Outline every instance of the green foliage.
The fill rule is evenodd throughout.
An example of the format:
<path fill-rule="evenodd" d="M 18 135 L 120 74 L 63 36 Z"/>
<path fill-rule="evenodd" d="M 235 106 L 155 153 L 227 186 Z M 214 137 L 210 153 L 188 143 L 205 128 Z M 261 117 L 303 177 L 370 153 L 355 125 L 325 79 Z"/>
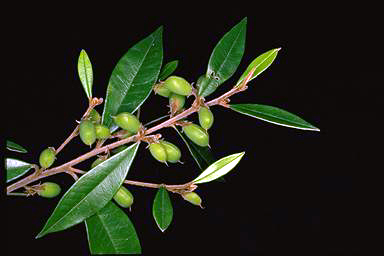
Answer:
<path fill-rule="evenodd" d="M 81 50 L 78 60 L 78 64 L 77 66 L 78 70 L 78 74 L 83 87 L 86 94 L 89 99 L 93 98 L 92 97 L 93 74 L 92 66 L 89 58 L 85 50 Z"/>
<path fill-rule="evenodd" d="M 21 153 L 27 153 L 27 150 L 23 147 L 10 140 L 6 140 L 6 146 L 7 150 L 13 151 Z"/>
<path fill-rule="evenodd" d="M 22 176 L 28 172 L 32 167 L 32 164 L 16 159 L 12 158 L 6 158 L 5 164 L 6 172 L 6 181 L 7 183 Z"/>
<path fill-rule="evenodd" d="M 171 201 L 167 190 L 162 186 L 158 189 L 158 190 L 155 197 L 153 202 L 152 213 L 156 223 L 161 231 L 164 232 L 169 226 L 172 221 L 173 217 L 173 209 Z"/>
<path fill-rule="evenodd" d="M 178 60 L 174 60 L 174 61 L 169 62 L 163 66 L 160 73 L 159 78 L 160 81 L 164 80 L 173 73 L 176 69 L 178 65 Z"/>

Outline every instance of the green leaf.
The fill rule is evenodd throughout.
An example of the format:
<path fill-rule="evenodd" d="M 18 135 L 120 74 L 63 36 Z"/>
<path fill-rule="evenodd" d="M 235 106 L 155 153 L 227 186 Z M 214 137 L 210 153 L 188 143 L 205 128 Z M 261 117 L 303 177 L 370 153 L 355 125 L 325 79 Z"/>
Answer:
<path fill-rule="evenodd" d="M 83 221 L 94 214 L 103 207 L 110 201 L 122 184 L 128 172 L 137 151 L 139 143 L 135 143 L 126 149 L 98 165 L 86 173 L 78 179 L 64 195 L 59 202 L 52 214 L 47 221 L 41 232 L 35 238 L 41 237 L 49 233 L 60 231 L 66 229 Z"/>
<path fill-rule="evenodd" d="M 255 78 L 272 64 L 275 59 L 277 55 L 277 54 L 281 48 L 276 48 L 271 50 L 270 50 L 262 54 L 253 60 L 246 70 L 239 79 L 236 84 L 236 86 L 240 85 L 241 83 L 248 74 L 254 69 L 256 69 L 251 77 L 247 82 L 248 82 Z"/>
<path fill-rule="evenodd" d="M 178 60 L 174 60 L 174 61 L 169 62 L 162 67 L 159 77 L 158 81 L 159 80 L 164 80 L 173 73 L 176 69 L 178 65 Z"/>
<path fill-rule="evenodd" d="M 243 156 L 245 152 L 241 152 L 224 157 L 218 160 L 212 164 L 207 168 L 196 178 L 192 181 L 196 184 L 209 182 L 218 178 L 226 174 L 234 168 L 239 162 Z"/>
<path fill-rule="evenodd" d="M 231 104 L 230 107 L 233 110 L 246 115 L 272 123 L 279 125 L 298 129 L 307 130 L 320 131 L 318 128 L 310 124 L 301 118 L 291 113 L 276 107 L 264 105 L 256 104 Z"/>
<path fill-rule="evenodd" d="M 79 78 L 83 86 L 84 90 L 86 94 L 89 99 L 92 98 L 93 73 L 92 66 L 92 65 L 88 56 L 85 50 L 83 48 L 80 53 L 78 60 L 78 66 L 77 64 Z"/>
<path fill-rule="evenodd" d="M 153 86 L 156 81 L 160 71 L 163 56 L 162 35 L 162 26 L 150 35 L 129 49 L 125 55 L 119 60 L 112 73 L 109 82 L 107 90 L 103 114 L 103 124 L 108 127 L 112 127 L 112 116 L 113 116 L 121 112 L 126 112 L 133 113 L 147 98 L 149 96 Z"/>
<path fill-rule="evenodd" d="M 245 18 L 241 21 L 228 32 L 224 35 L 215 47 L 210 57 L 206 74 L 207 79 L 205 79 L 203 83 L 199 84 L 198 93 L 200 96 L 205 97 L 209 95 L 215 91 L 219 85 L 231 77 L 238 67 L 241 61 L 244 51 L 245 46 L 246 28 L 247 18 Z"/>
<path fill-rule="evenodd" d="M 103 208 L 93 215 L 85 220 L 88 242 L 91 254 L 141 254 L 141 248 L 139 240 L 133 224 L 125 212 L 111 201 L 109 201 Z"/>
<path fill-rule="evenodd" d="M 153 216 L 160 230 L 163 232 L 166 230 L 172 221 L 173 217 L 173 209 L 171 201 L 168 192 L 165 188 L 166 187 L 161 186 L 158 190 L 155 197 L 153 204 L 152 210 Z"/>
<path fill-rule="evenodd" d="M 23 147 L 19 145 L 12 141 L 8 140 L 6 140 L 6 148 L 11 151 L 19 152 L 20 153 L 27 153 L 27 150 Z"/>
<path fill-rule="evenodd" d="M 7 173 L 6 174 L 6 181 L 7 183 L 25 174 L 32 168 L 32 164 L 16 159 L 10 158 L 6 158 L 6 162 L 5 165 Z"/>

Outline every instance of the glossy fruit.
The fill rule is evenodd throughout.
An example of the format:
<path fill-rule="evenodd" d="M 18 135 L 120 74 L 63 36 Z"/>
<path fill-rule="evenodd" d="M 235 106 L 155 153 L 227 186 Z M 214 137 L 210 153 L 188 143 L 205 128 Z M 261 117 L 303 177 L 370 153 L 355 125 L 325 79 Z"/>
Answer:
<path fill-rule="evenodd" d="M 39 158 L 39 163 L 41 167 L 45 169 L 48 168 L 54 163 L 55 159 L 55 151 L 53 148 L 49 147 L 41 152 Z"/>
<path fill-rule="evenodd" d="M 130 191 L 123 186 L 121 186 L 113 198 L 121 207 L 126 208 L 131 207 L 131 206 L 133 203 L 133 196 Z"/>
<path fill-rule="evenodd" d="M 166 163 L 167 159 L 167 155 L 165 147 L 160 143 L 152 143 L 149 145 L 149 149 L 152 156 L 158 161 L 163 162 L 161 163 Z"/>
<path fill-rule="evenodd" d="M 96 133 L 95 126 L 92 121 L 88 120 L 82 120 L 80 123 L 79 132 L 80 138 L 83 142 L 84 144 L 88 145 L 92 145 L 96 140 Z"/>
<path fill-rule="evenodd" d="M 183 131 L 189 139 L 193 141 L 196 144 L 200 146 L 205 147 L 209 145 L 209 136 L 206 130 L 205 130 L 201 127 L 199 125 L 193 124 L 189 124 L 185 126 L 183 126 Z"/>
<path fill-rule="evenodd" d="M 207 130 L 207 129 L 211 128 L 212 125 L 214 121 L 214 117 L 212 112 L 211 112 L 209 108 L 205 107 L 200 107 L 199 111 L 198 112 L 199 121 L 200 125 L 202 128 Z"/>
<path fill-rule="evenodd" d="M 127 130 L 135 134 L 136 133 L 137 133 L 140 127 L 140 122 L 135 115 L 133 115 L 127 112 L 122 112 L 117 115 L 113 117 L 112 117 L 116 125 L 125 130 Z"/>
<path fill-rule="evenodd" d="M 37 193 L 39 196 L 47 198 L 52 198 L 57 196 L 61 191 L 61 189 L 59 185 L 55 183 L 51 182 L 46 182 L 41 185 L 41 189 L 38 190 Z"/>
<path fill-rule="evenodd" d="M 153 88 L 155 89 L 153 89 L 156 94 L 164 97 L 169 97 L 171 93 L 171 91 L 166 87 L 164 83 L 160 84 L 158 84 Z"/>
<path fill-rule="evenodd" d="M 172 113 L 176 113 L 178 111 L 182 109 L 185 103 L 185 96 L 173 93 L 172 93 L 169 98 L 169 104 Z"/>
<path fill-rule="evenodd" d="M 202 208 L 203 208 L 201 204 L 202 202 L 202 200 L 198 194 L 194 192 L 185 192 L 187 193 L 183 193 L 182 196 L 185 200 L 195 205 L 197 205 L 201 207 Z"/>
<path fill-rule="evenodd" d="M 92 169 L 98 165 L 106 160 L 106 158 L 102 157 L 98 157 L 91 165 L 91 169 Z"/>
<path fill-rule="evenodd" d="M 167 156 L 167 161 L 171 163 L 175 163 L 179 161 L 181 157 L 181 152 L 179 148 L 175 145 L 169 142 L 163 140 L 159 142 L 165 149 Z"/>
<path fill-rule="evenodd" d="M 101 119 L 101 115 L 94 109 L 93 108 L 89 114 L 89 120 L 90 120 L 94 123 L 100 123 Z"/>
<path fill-rule="evenodd" d="M 189 83 L 189 82 L 184 79 L 184 78 L 176 76 L 169 76 L 164 82 L 165 85 L 167 89 L 174 93 L 181 95 L 187 96 L 191 94 L 192 92 L 192 87 Z"/>
<path fill-rule="evenodd" d="M 97 139 L 105 139 L 109 137 L 110 136 L 110 132 L 109 128 L 101 124 L 95 124 L 95 128 L 96 136 Z"/>

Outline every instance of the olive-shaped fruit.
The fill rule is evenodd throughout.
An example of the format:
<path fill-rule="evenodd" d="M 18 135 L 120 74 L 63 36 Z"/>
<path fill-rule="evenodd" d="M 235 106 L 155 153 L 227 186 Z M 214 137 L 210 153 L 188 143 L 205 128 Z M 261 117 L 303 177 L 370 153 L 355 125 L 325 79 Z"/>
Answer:
<path fill-rule="evenodd" d="M 126 208 L 131 207 L 131 206 L 133 203 L 133 196 L 130 191 L 123 186 L 121 186 L 117 192 L 113 197 L 113 198 L 121 207 Z"/>
<path fill-rule="evenodd" d="M 80 138 L 83 142 L 84 144 L 88 145 L 92 145 L 96 140 L 96 133 L 95 126 L 92 121 L 88 120 L 82 120 L 80 123 L 79 128 L 79 132 Z"/>
<path fill-rule="evenodd" d="M 89 120 L 90 120 L 94 123 L 100 123 L 101 119 L 101 115 L 94 109 L 93 108 L 89 114 Z"/>
<path fill-rule="evenodd" d="M 187 96 L 191 94 L 192 92 L 192 87 L 189 83 L 189 82 L 184 79 L 184 78 L 176 76 L 169 76 L 164 82 L 165 85 L 167 89 L 168 89 L 172 92 L 177 94 Z"/>
<path fill-rule="evenodd" d="M 113 117 L 112 117 L 116 125 L 125 130 L 127 130 L 135 134 L 136 133 L 137 133 L 140 127 L 140 122 L 135 115 L 133 115 L 127 112 L 122 112 L 117 115 Z"/>
<path fill-rule="evenodd" d="M 52 198 L 57 196 L 61 191 L 61 189 L 59 185 L 55 183 L 51 182 L 46 182 L 42 184 L 40 189 L 37 192 L 38 195 L 42 197 L 48 198 Z"/>
<path fill-rule="evenodd" d="M 95 128 L 96 136 L 97 139 L 105 139 L 109 137 L 110 136 L 110 132 L 109 128 L 101 124 L 95 124 Z"/>
<path fill-rule="evenodd" d="M 165 147 L 160 143 L 152 143 L 149 145 L 149 149 L 152 156 L 158 161 L 163 162 L 161 163 L 166 163 L 167 159 L 167 155 Z"/>
<path fill-rule="evenodd" d="M 203 208 L 201 204 L 202 202 L 202 200 L 198 194 L 194 192 L 185 192 L 187 193 L 183 193 L 182 196 L 185 200 L 195 205 L 197 205 L 201 207 L 202 208 Z"/>
<path fill-rule="evenodd" d="M 201 127 L 198 125 L 192 123 L 185 126 L 183 126 L 183 131 L 189 139 L 193 141 L 196 144 L 202 147 L 205 147 L 209 145 L 209 136 L 206 130 L 205 130 Z"/>
<path fill-rule="evenodd" d="M 55 159 L 55 151 L 53 148 L 49 147 L 49 148 L 43 150 L 40 154 L 39 159 L 39 163 L 41 167 L 45 169 L 48 168 L 54 163 Z"/>
<path fill-rule="evenodd" d="M 91 165 L 91 169 L 92 169 L 98 165 L 106 160 L 106 158 L 102 157 L 98 157 Z"/>
<path fill-rule="evenodd" d="M 165 149 L 167 156 L 167 161 L 171 163 L 175 163 L 179 161 L 181 157 L 181 152 L 179 148 L 175 145 L 167 141 L 163 140 L 159 142 Z"/>
<path fill-rule="evenodd" d="M 171 113 L 175 113 L 183 108 L 183 107 L 185 103 L 185 96 L 173 93 L 172 93 L 169 98 L 169 104 L 171 111 Z"/>
<path fill-rule="evenodd" d="M 156 94 L 164 97 L 169 97 L 171 93 L 171 91 L 166 87 L 164 83 L 160 83 L 162 84 L 157 84 L 153 89 Z"/>
<path fill-rule="evenodd" d="M 200 107 L 199 111 L 198 112 L 198 116 L 200 125 L 202 128 L 207 130 L 207 129 L 211 128 L 212 124 L 213 124 L 214 118 L 213 114 L 210 110 L 209 108 L 205 107 Z"/>

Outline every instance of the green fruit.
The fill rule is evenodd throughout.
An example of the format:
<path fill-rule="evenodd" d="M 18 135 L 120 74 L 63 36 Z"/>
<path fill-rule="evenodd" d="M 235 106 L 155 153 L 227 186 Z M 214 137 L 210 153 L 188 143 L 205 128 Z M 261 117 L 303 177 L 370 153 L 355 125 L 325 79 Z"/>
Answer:
<path fill-rule="evenodd" d="M 41 190 L 40 188 L 37 192 L 39 196 L 47 198 L 52 198 L 57 196 L 61 191 L 61 189 L 59 185 L 55 183 L 51 182 L 46 182 L 41 185 Z"/>
<path fill-rule="evenodd" d="M 101 117 L 99 113 L 94 109 L 93 108 L 89 114 L 89 120 L 90 120 L 94 123 L 100 123 L 101 119 Z"/>
<path fill-rule="evenodd" d="M 205 130 L 201 127 L 195 124 L 189 124 L 185 126 L 183 126 L 183 131 L 189 139 L 193 141 L 196 144 L 202 147 L 205 147 L 209 145 L 209 136 L 206 130 Z"/>
<path fill-rule="evenodd" d="M 112 154 L 116 154 L 126 149 L 127 148 L 129 147 L 126 145 L 122 145 L 116 148 L 111 151 Z"/>
<path fill-rule="evenodd" d="M 80 137 L 84 144 L 88 145 L 92 145 L 96 140 L 96 133 L 95 126 L 92 121 L 88 120 L 82 120 L 80 123 L 79 131 Z"/>
<path fill-rule="evenodd" d="M 181 157 L 181 152 L 179 148 L 175 145 L 169 142 L 163 140 L 159 142 L 165 149 L 167 156 L 167 161 L 171 163 L 175 163 L 179 161 Z"/>
<path fill-rule="evenodd" d="M 127 112 L 122 112 L 117 115 L 113 117 L 112 117 L 116 125 L 125 130 L 127 130 L 135 134 L 137 133 L 140 127 L 140 122 L 135 115 L 133 115 Z"/>
<path fill-rule="evenodd" d="M 169 98 L 169 104 L 172 113 L 176 113 L 178 111 L 182 109 L 185 103 L 185 96 L 173 93 L 172 93 Z"/>
<path fill-rule="evenodd" d="M 98 157 L 91 165 L 91 169 L 95 168 L 95 167 L 106 160 L 106 158 L 100 157 Z"/>
<path fill-rule="evenodd" d="M 201 204 L 202 202 L 202 200 L 198 194 L 194 192 L 185 192 L 187 193 L 183 193 L 182 196 L 185 200 L 195 205 L 197 205 L 201 207 L 202 208 L 203 208 Z"/>
<path fill-rule="evenodd" d="M 167 89 L 174 93 L 181 95 L 187 96 L 191 94 L 192 92 L 192 87 L 189 83 L 189 82 L 184 79 L 184 78 L 176 76 L 169 76 L 164 82 L 165 85 Z"/>
<path fill-rule="evenodd" d="M 41 167 L 45 169 L 48 168 L 54 163 L 55 159 L 55 151 L 53 148 L 49 147 L 41 152 L 39 158 L 39 163 Z"/>
<path fill-rule="evenodd" d="M 169 97 L 171 93 L 172 92 L 168 89 L 167 88 L 164 83 L 160 84 L 157 84 L 154 88 L 155 93 L 161 96 L 165 97 Z"/>
<path fill-rule="evenodd" d="M 166 163 L 167 157 L 167 155 L 165 147 L 160 143 L 152 143 L 149 145 L 149 149 L 152 156 L 158 161 L 163 162 L 161 163 Z"/>
<path fill-rule="evenodd" d="M 121 186 L 117 192 L 113 197 L 113 198 L 121 207 L 126 208 L 131 207 L 131 206 L 133 203 L 133 196 L 130 191 L 123 186 Z"/>
<path fill-rule="evenodd" d="M 99 139 L 105 139 L 109 137 L 110 136 L 110 132 L 109 128 L 101 124 L 96 124 L 95 126 L 96 138 Z"/>
<path fill-rule="evenodd" d="M 205 107 L 201 107 L 198 112 L 199 121 L 200 125 L 202 128 L 207 130 L 208 129 L 211 127 L 214 121 L 214 117 L 212 112 L 211 112 L 209 108 Z"/>

